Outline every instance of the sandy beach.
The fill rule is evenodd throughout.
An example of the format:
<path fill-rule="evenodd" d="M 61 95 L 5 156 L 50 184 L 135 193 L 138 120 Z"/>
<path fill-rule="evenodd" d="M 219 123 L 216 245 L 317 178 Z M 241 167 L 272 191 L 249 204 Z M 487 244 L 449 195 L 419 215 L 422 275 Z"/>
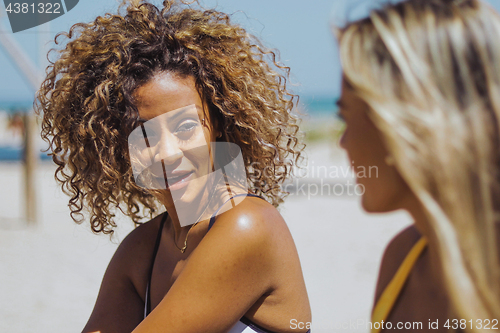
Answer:
<path fill-rule="evenodd" d="M 119 242 L 133 227 L 131 222 L 121 216 L 118 228 L 112 240 L 108 236 L 92 234 L 88 224 L 77 225 L 70 219 L 67 204 L 68 199 L 57 186 L 53 178 L 54 166 L 49 162 L 39 163 L 37 173 L 38 223 L 33 226 L 26 226 L 22 220 L 17 220 L 22 214 L 22 172 L 20 163 L 0 163 L 0 304 L 0 332 L 48 332 L 80 332 L 86 322 L 93 307 L 104 271 Z M 368 332 L 366 325 L 371 309 L 378 268 L 385 245 L 399 231 L 411 222 L 409 217 L 402 212 L 380 215 L 368 215 L 362 211 L 357 194 L 347 195 L 348 183 L 353 181 L 351 177 L 335 176 L 332 167 L 336 166 L 337 170 L 345 170 L 348 165 L 345 155 L 333 144 L 319 143 L 307 147 L 310 170 L 302 180 L 290 187 L 292 193 L 281 208 L 281 212 L 287 222 L 295 240 L 301 260 L 313 314 L 313 332 Z"/>

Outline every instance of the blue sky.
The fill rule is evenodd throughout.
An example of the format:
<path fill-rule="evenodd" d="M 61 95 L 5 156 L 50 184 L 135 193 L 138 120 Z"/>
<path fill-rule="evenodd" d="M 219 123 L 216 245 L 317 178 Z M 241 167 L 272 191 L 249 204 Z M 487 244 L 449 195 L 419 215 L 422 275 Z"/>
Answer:
<path fill-rule="evenodd" d="M 293 90 L 304 97 L 315 97 L 337 96 L 339 92 L 340 78 L 340 68 L 334 40 L 330 33 L 329 23 L 336 8 L 342 7 L 346 0 L 201 0 L 206 7 L 215 7 L 222 11 L 233 14 L 233 19 L 244 26 L 250 32 L 262 39 L 266 46 L 279 49 L 282 63 L 291 67 Z M 0 25 L 2 32 L 13 36 L 36 64 L 46 66 L 42 58 L 51 44 L 50 42 L 58 31 L 66 31 L 74 23 L 91 21 L 97 16 L 109 11 L 114 12 L 118 4 L 117 0 L 81 0 L 75 8 L 63 16 L 41 26 L 13 34 L 8 24 L 3 1 L 0 7 Z M 31 100 L 33 92 L 26 83 L 7 57 L 5 51 L 0 48 L 0 101 L 23 100 Z M 500 11 L 500 0 L 488 0 L 492 5 Z M 44 45 L 45 52 L 41 52 L 40 45 Z"/>
<path fill-rule="evenodd" d="M 222 11 L 233 14 L 234 20 L 262 39 L 266 46 L 279 49 L 282 62 L 292 68 L 292 81 L 295 85 L 292 90 L 303 95 L 333 95 L 337 84 L 333 74 L 338 66 L 335 62 L 334 42 L 329 31 L 329 17 L 332 4 L 331 0 L 298 1 L 294 0 L 217 0 L 203 0 L 206 7 L 216 7 Z M 118 3 L 114 0 L 80 0 L 79 4 L 70 12 L 42 26 L 13 34 L 5 16 L 1 19 L 3 32 L 13 35 L 22 47 L 29 53 L 33 60 L 39 63 L 41 58 L 38 45 L 47 43 L 57 32 L 66 30 L 74 23 L 84 21 L 90 21 L 98 15 L 114 9 Z M 21 99 L 29 99 L 33 92 L 21 77 L 6 56 L 5 51 L 0 49 L 0 99 L 16 100 Z M 4 11 L 3 3 L 0 8 Z"/>

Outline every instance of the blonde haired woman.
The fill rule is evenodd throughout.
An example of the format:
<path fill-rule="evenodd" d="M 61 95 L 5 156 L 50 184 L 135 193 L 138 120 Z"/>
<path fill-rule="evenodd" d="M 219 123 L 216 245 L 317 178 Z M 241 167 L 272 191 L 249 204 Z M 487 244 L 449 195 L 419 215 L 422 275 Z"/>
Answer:
<path fill-rule="evenodd" d="M 397 235 L 386 249 L 380 271 L 372 320 L 373 331 L 401 329 L 425 331 L 440 331 L 457 330 L 477 332 L 499 328 L 500 308 L 499 222 L 500 184 L 500 16 L 487 5 L 477 0 L 409 0 L 373 11 L 368 18 L 351 23 L 338 32 L 344 74 L 342 95 L 339 104 L 347 126 L 340 143 L 347 151 L 354 166 L 376 166 L 379 171 L 377 178 L 357 179 L 366 189 L 361 203 L 368 212 L 384 212 L 406 209 L 414 219 L 414 225 Z"/>

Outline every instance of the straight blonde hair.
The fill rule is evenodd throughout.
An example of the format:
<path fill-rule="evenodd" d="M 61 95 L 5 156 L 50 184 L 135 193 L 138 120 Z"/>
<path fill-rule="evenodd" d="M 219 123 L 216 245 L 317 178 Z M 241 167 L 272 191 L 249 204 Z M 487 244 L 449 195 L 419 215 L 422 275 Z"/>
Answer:
<path fill-rule="evenodd" d="M 368 18 L 350 24 L 339 32 L 340 50 L 345 79 L 370 107 L 370 117 L 381 132 L 388 150 L 393 157 L 400 173 L 425 208 L 431 233 L 429 240 L 436 246 L 450 300 L 455 314 L 466 320 L 474 319 L 473 331 L 481 331 L 475 320 L 500 318 L 500 269 L 496 234 L 500 208 L 500 17 L 492 8 L 477 0 L 410 0 L 373 11 Z"/>

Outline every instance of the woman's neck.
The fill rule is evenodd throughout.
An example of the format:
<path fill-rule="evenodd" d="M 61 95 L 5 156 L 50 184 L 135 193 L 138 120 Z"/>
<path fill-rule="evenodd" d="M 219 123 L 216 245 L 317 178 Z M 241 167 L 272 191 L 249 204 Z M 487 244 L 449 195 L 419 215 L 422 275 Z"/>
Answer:
<path fill-rule="evenodd" d="M 428 217 L 421 203 L 415 198 L 405 208 L 413 218 L 415 227 L 423 237 L 427 238 L 427 247 L 429 263 L 428 269 L 430 270 L 430 274 L 434 283 L 438 285 L 443 285 L 443 274 L 439 257 L 437 247 L 437 243 L 435 235 L 430 226 Z"/>
<path fill-rule="evenodd" d="M 184 203 L 180 202 L 174 203 L 172 196 L 168 193 L 164 194 L 161 200 L 166 209 L 167 213 L 169 214 L 169 218 L 174 231 L 174 235 L 175 239 L 178 239 L 184 235 L 196 224 L 205 220 L 211 216 L 207 215 L 210 211 L 207 206 L 210 204 L 210 200 L 209 194 L 204 191 L 199 199 L 189 203 Z"/>

